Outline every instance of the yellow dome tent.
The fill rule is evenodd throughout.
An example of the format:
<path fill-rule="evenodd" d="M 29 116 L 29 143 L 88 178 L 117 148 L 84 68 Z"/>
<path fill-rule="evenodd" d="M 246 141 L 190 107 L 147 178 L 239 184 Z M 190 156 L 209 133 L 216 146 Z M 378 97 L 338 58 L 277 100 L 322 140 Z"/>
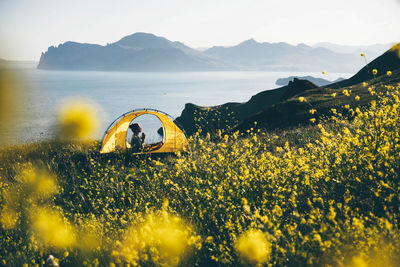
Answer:
<path fill-rule="evenodd" d="M 130 123 L 136 118 L 145 114 L 150 114 L 156 116 L 161 122 L 163 133 L 163 141 L 156 146 L 146 146 L 142 153 L 154 153 L 177 152 L 184 152 L 189 150 L 188 142 L 184 132 L 173 122 L 172 117 L 165 113 L 160 111 L 149 109 L 140 109 L 125 113 L 115 120 L 108 128 L 103 139 L 100 153 L 108 153 L 116 151 L 124 151 L 128 149 L 128 146 L 126 141 L 127 133 Z"/>

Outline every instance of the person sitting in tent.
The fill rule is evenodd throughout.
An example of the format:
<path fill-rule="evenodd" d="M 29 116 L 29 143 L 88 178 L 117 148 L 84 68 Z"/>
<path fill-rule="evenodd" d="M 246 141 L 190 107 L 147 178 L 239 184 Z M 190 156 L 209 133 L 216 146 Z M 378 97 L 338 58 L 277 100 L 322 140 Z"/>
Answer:
<path fill-rule="evenodd" d="M 145 138 L 145 133 L 141 133 L 143 134 L 139 137 L 139 133 L 143 130 L 142 129 L 137 122 L 133 124 L 129 125 L 129 127 L 132 131 L 133 133 L 130 144 L 131 144 L 131 150 L 135 152 L 139 152 L 142 151 Z"/>

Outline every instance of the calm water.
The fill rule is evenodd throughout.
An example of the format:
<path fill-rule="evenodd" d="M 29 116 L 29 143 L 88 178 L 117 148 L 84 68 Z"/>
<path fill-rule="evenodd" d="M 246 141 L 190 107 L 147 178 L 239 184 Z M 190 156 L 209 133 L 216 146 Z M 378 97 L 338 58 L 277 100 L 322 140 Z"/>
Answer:
<path fill-rule="evenodd" d="M 209 106 L 221 104 L 227 102 L 245 102 L 253 95 L 261 91 L 277 88 L 275 84 L 276 79 L 293 75 L 310 75 L 325 78 L 319 73 L 275 72 L 183 72 L 169 73 L 117 72 L 67 71 L 51 71 L 37 70 L 33 68 L 20 68 L 14 70 L 24 82 L 24 99 L 21 108 L 26 115 L 20 124 L 20 135 L 5 132 L 11 143 L 29 142 L 51 137 L 52 129 L 56 119 L 57 109 L 63 100 L 77 96 L 92 100 L 102 109 L 99 115 L 102 125 L 98 137 L 102 136 L 109 123 L 122 114 L 131 110 L 145 107 L 161 110 L 175 117 L 180 115 L 186 102 Z M 332 73 L 329 78 L 334 79 L 341 77 L 348 78 L 349 74 Z"/>

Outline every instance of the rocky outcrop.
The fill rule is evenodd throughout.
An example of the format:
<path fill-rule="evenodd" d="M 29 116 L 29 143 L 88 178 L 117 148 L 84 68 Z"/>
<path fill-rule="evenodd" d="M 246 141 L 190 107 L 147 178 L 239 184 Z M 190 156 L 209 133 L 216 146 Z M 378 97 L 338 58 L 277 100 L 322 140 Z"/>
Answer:
<path fill-rule="evenodd" d="M 181 116 L 176 119 L 190 136 L 200 128 L 205 132 L 220 129 L 225 130 L 234 127 L 246 119 L 262 111 L 267 108 L 276 104 L 289 97 L 311 89 L 319 87 L 317 85 L 305 80 L 296 79 L 287 86 L 271 90 L 264 91 L 252 96 L 250 100 L 244 103 L 227 103 L 219 106 L 209 107 L 203 107 L 195 105 L 191 103 L 186 104 Z"/>
<path fill-rule="evenodd" d="M 282 96 L 280 100 L 283 101 L 301 93 L 307 90 L 317 88 L 318 86 L 311 82 L 307 80 L 303 80 L 295 78 L 294 77 L 293 81 L 290 81 L 286 88 L 286 89 Z"/>
<path fill-rule="evenodd" d="M 319 86 L 324 86 L 333 83 L 333 82 L 322 78 L 317 78 L 310 76 L 289 76 L 291 77 L 284 78 L 280 78 L 276 80 L 275 84 L 278 85 L 282 86 L 287 85 L 295 78 L 305 80 L 307 80 Z M 344 80 L 344 78 L 338 78 L 338 79 L 334 81 L 334 82 L 338 82 Z"/>

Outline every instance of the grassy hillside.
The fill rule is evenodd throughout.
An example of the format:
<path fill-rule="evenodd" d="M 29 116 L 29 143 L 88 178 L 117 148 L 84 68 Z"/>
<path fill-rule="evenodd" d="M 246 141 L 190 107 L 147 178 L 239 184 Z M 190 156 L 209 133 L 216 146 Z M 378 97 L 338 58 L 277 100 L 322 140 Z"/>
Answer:
<path fill-rule="evenodd" d="M 264 130 L 283 129 L 294 127 L 300 124 L 310 124 L 309 119 L 330 115 L 330 108 L 341 109 L 346 105 L 361 107 L 369 103 L 374 98 L 369 94 L 369 89 L 383 85 L 396 85 L 400 79 L 400 58 L 398 54 L 400 50 L 400 43 L 374 60 L 348 79 L 322 87 L 317 86 L 306 80 L 295 80 L 286 86 L 271 90 L 267 90 L 253 96 L 247 103 L 228 103 L 213 107 L 201 107 L 188 103 L 177 121 L 181 123 L 189 135 L 195 133 L 201 127 L 203 133 L 209 132 L 213 134 L 217 128 L 228 131 L 233 128 L 244 133 L 254 126 L 254 121 L 259 122 L 257 127 Z M 302 103 L 297 102 L 300 96 L 305 97 L 306 101 Z M 351 97 L 344 95 L 343 91 L 352 92 Z M 309 109 L 315 109 L 317 113 L 309 115 Z M 335 99 L 331 98 L 332 94 L 336 94 Z M 355 100 L 356 96 L 360 96 L 360 100 Z M 391 76 L 386 75 L 389 70 Z"/>
<path fill-rule="evenodd" d="M 391 72 L 390 76 L 384 74 L 368 81 L 337 89 L 329 86 L 316 88 L 300 92 L 285 100 L 272 106 L 266 108 L 260 112 L 252 116 L 245 118 L 236 128 L 243 132 L 253 127 L 256 120 L 257 122 L 257 128 L 266 129 L 270 130 L 280 128 L 284 129 L 290 127 L 295 127 L 299 125 L 304 125 L 318 123 L 319 119 L 332 115 L 332 109 L 347 115 L 349 108 L 362 108 L 368 105 L 372 99 L 376 99 L 377 95 L 372 95 L 369 91 L 374 90 L 380 91 L 385 90 L 386 86 L 396 86 L 400 81 L 400 68 Z M 299 97 L 304 97 L 304 102 L 299 101 Z M 312 115 L 310 110 L 316 110 Z M 315 123 L 309 120 L 315 118 Z"/>
<path fill-rule="evenodd" d="M 204 133 L 208 132 L 213 133 L 218 129 L 226 130 L 235 126 L 240 122 L 258 113 L 264 109 L 270 107 L 295 95 L 304 91 L 316 88 L 318 87 L 309 81 L 296 79 L 294 81 L 285 86 L 276 89 L 264 91 L 252 96 L 250 100 L 244 103 L 227 103 L 219 106 L 211 107 L 202 107 L 192 104 L 186 104 L 184 109 L 180 117 L 176 119 L 183 127 L 187 134 L 191 135 L 195 133 L 201 128 Z"/>
<path fill-rule="evenodd" d="M 327 266 L 395 266 L 400 263 L 399 221 L 400 207 L 400 145 L 399 141 L 400 111 L 400 87 L 377 85 L 368 93 L 377 99 L 363 109 L 350 107 L 351 121 L 337 112 L 313 125 L 271 132 L 251 131 L 244 137 L 237 132 L 226 135 L 216 130 L 216 136 L 194 134 L 190 139 L 191 153 L 164 157 L 139 157 L 125 154 L 99 155 L 99 143 L 47 142 L 9 147 L 0 149 L 0 188 L 2 192 L 0 200 L 0 261 L 2 265 L 14 266 L 42 264 L 51 253 L 62 266 L 98 265 L 107 266 L 143 265 L 148 266 L 220 266 L 224 265 Z M 339 94 L 333 101 L 341 100 Z"/>

